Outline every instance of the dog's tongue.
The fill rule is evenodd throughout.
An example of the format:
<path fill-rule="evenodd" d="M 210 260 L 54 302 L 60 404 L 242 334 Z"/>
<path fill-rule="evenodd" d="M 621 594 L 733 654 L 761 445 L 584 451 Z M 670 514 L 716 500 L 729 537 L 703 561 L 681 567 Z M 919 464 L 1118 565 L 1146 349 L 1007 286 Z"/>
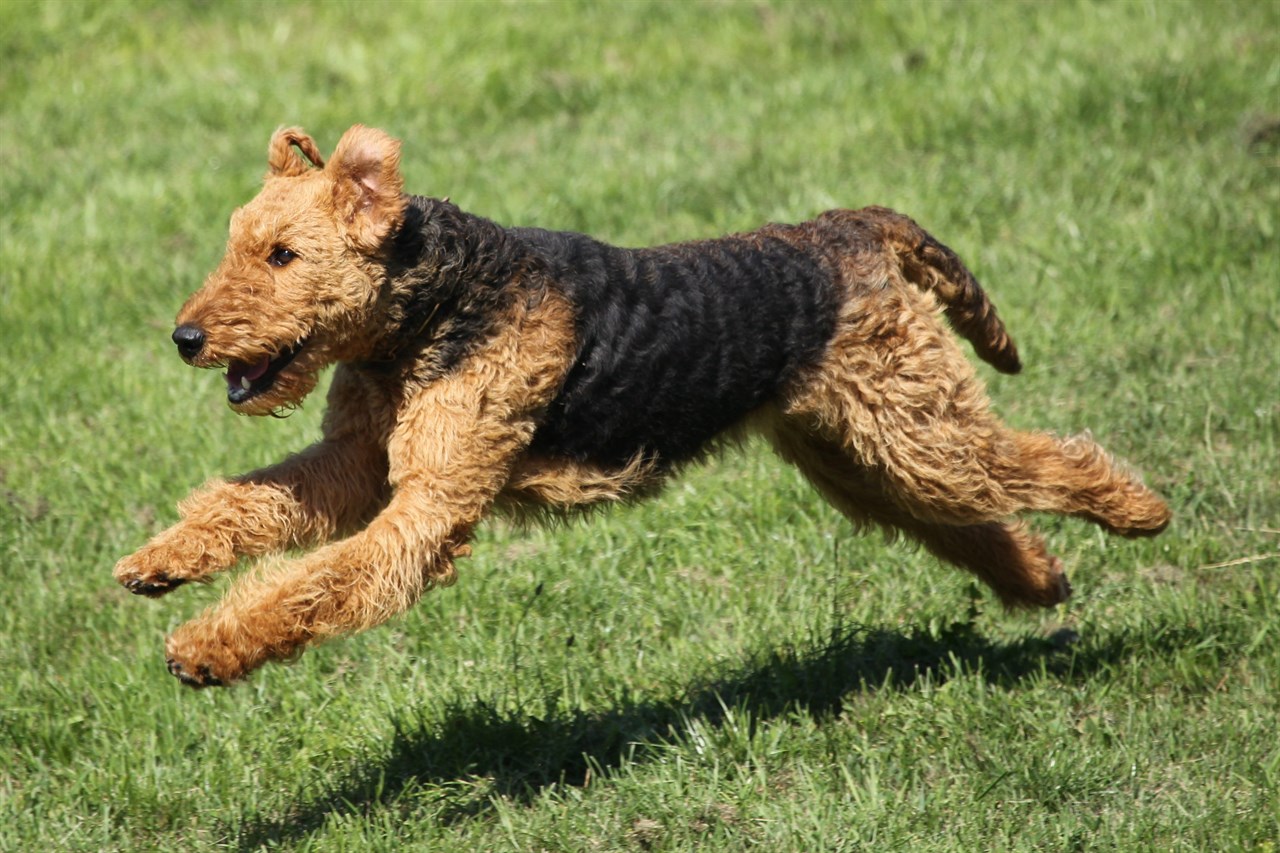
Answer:
<path fill-rule="evenodd" d="M 251 383 L 261 377 L 268 369 L 271 360 L 264 355 L 259 361 L 251 365 L 237 362 L 230 364 L 226 375 L 227 385 L 234 387 L 243 387 L 246 380 Z"/>

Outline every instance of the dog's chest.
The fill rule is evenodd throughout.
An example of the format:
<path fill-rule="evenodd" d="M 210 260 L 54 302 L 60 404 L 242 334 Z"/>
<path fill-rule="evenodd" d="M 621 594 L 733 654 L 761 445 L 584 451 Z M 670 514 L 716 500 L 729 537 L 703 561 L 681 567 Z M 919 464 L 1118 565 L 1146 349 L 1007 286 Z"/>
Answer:
<path fill-rule="evenodd" d="M 782 241 L 734 238 L 638 250 L 616 249 L 580 235 L 524 230 L 519 232 L 548 258 L 556 281 L 576 306 L 578 343 L 577 359 L 533 440 L 534 451 L 607 465 L 625 464 L 639 454 L 664 466 L 696 457 L 707 442 L 768 400 L 795 371 L 820 355 L 834 329 L 835 307 L 831 269 L 822 261 Z"/>

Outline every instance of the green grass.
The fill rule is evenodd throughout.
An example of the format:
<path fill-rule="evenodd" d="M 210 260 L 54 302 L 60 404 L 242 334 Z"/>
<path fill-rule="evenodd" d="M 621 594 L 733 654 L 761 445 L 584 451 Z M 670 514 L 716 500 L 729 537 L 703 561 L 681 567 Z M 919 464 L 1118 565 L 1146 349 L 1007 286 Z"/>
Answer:
<path fill-rule="evenodd" d="M 861 850 L 1276 849 L 1280 828 L 1280 154 L 1280 13 L 1272 2 L 1162 3 L 502 4 L 0 3 L 0 774 L 0 850 Z M 273 128 L 302 123 L 327 150 L 356 121 L 402 137 L 407 185 L 503 222 L 585 230 L 624 245 L 696 237 L 875 202 L 906 211 L 962 254 L 988 287 L 1026 356 L 1023 376 L 986 375 L 999 411 L 1018 427 L 1092 432 L 1172 500 L 1176 524 L 1154 542 L 1119 542 L 1075 521 L 1039 520 L 1070 569 L 1077 597 L 1054 613 L 1006 615 L 965 576 L 903 547 L 856 535 L 793 474 L 757 445 L 696 470 L 652 503 L 549 531 L 487 526 L 458 582 L 386 627 L 323 647 L 227 691 L 189 692 L 163 671 L 162 636 L 218 596 L 225 582 L 146 602 L 114 587 L 111 564 L 175 517 L 174 502 L 205 478 L 252 468 L 308 443 L 318 432 L 318 404 L 282 421 L 238 419 L 222 403 L 217 376 L 183 367 L 167 339 L 175 309 L 220 257 L 229 211 L 255 193 Z"/>

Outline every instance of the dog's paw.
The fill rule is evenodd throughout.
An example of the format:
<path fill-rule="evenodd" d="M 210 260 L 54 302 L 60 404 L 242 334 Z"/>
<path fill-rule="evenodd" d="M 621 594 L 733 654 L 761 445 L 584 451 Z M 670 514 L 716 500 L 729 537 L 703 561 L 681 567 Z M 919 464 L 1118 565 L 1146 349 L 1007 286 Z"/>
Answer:
<path fill-rule="evenodd" d="M 145 548 L 140 551 L 122 559 L 115 565 L 114 572 L 115 579 L 132 593 L 152 597 L 157 597 L 167 593 L 187 582 L 188 578 L 181 576 L 171 570 L 172 564 L 165 553 L 156 553 L 161 549 Z"/>
<path fill-rule="evenodd" d="M 224 686 L 224 682 L 215 676 L 208 665 L 197 665 L 193 672 L 187 665 L 173 658 L 166 658 L 166 664 L 169 672 L 180 680 L 185 685 L 198 689 L 213 686 Z"/>
<path fill-rule="evenodd" d="M 127 590 L 135 594 L 153 598 L 159 597 L 186 583 L 186 578 L 174 578 L 165 573 L 160 573 L 147 580 L 135 576 L 122 581 Z"/>
<path fill-rule="evenodd" d="M 166 642 L 166 665 L 169 672 L 184 684 L 196 688 L 230 685 L 244 675 L 244 667 L 232 649 L 212 635 L 203 633 L 191 623 L 179 628 Z"/>
<path fill-rule="evenodd" d="M 132 593 L 152 597 L 159 597 L 189 582 L 201 580 L 234 562 L 234 554 L 221 559 L 221 550 L 216 543 L 205 542 L 168 531 L 136 552 L 119 560 L 113 571 L 117 581 Z"/>

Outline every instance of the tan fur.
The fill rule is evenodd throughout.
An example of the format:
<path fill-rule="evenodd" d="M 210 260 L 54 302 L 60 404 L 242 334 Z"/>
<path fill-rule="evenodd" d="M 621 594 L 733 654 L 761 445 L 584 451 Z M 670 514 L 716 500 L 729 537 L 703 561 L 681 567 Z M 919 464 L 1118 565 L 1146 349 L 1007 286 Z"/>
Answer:
<path fill-rule="evenodd" d="M 192 674 L 226 683 L 270 659 L 286 657 L 304 644 L 333 635 L 371 627 L 410 607 L 426 589 L 455 582 L 453 557 L 508 480 L 512 464 L 532 436 L 536 411 L 549 399 L 568 359 L 570 316 L 564 304 L 550 298 L 535 310 L 519 312 L 501 337 L 457 375 L 396 401 L 389 388 L 387 403 L 395 408 L 395 425 L 386 438 L 391 465 L 387 477 L 393 495 L 381 513 L 360 532 L 271 570 L 240 578 L 220 605 L 176 631 L 167 644 L 168 658 L 186 672 L 187 662 L 200 662 Z"/>
<path fill-rule="evenodd" d="M 614 469 L 529 452 L 540 415 L 557 393 L 576 355 L 574 308 L 557 288 L 534 280 L 508 308 L 500 327 L 455 369 L 429 381 L 413 371 L 362 370 L 351 364 L 378 348 L 383 333 L 381 249 L 405 218 L 397 142 L 379 131 L 356 126 L 326 162 L 309 136 L 294 127 L 276 132 L 269 149 L 269 169 L 261 195 L 234 215 L 225 259 L 179 314 L 179 324 L 198 324 L 209 340 L 192 364 L 214 366 L 277 356 L 305 337 L 308 342 L 268 391 L 235 407 L 246 414 L 267 414 L 295 405 L 315 386 L 318 370 L 337 361 L 320 442 L 280 463 L 238 478 L 210 483 L 180 504 L 181 521 L 117 564 L 115 576 L 133 591 L 154 596 L 231 567 L 242 557 L 264 557 L 263 564 L 236 580 L 224 600 L 176 631 L 166 643 L 170 670 L 193 686 L 232 683 L 268 660 L 288 658 L 311 642 L 378 624 L 411 606 L 427 589 L 452 583 L 472 530 L 491 510 L 560 512 L 651 493 L 663 479 L 656 466 L 640 457 Z M 982 384 L 940 317 L 940 311 L 997 368 L 1017 371 L 1017 352 L 986 297 L 958 259 L 905 217 L 880 208 L 833 212 L 803 226 L 768 226 L 755 234 L 790 241 L 838 259 L 841 304 L 836 332 L 824 354 L 735 430 L 760 432 L 856 525 L 873 524 L 920 541 L 931 552 L 976 574 L 1009 605 L 1053 605 L 1070 593 L 1060 562 L 1013 516 L 1028 509 L 1076 515 L 1128 536 L 1158 532 L 1170 520 L 1166 504 L 1089 440 L 1012 431 L 993 416 Z M 308 261 L 274 268 L 262 260 L 278 245 L 294 246 Z M 290 548 L 315 549 L 296 559 L 271 556 Z"/>

